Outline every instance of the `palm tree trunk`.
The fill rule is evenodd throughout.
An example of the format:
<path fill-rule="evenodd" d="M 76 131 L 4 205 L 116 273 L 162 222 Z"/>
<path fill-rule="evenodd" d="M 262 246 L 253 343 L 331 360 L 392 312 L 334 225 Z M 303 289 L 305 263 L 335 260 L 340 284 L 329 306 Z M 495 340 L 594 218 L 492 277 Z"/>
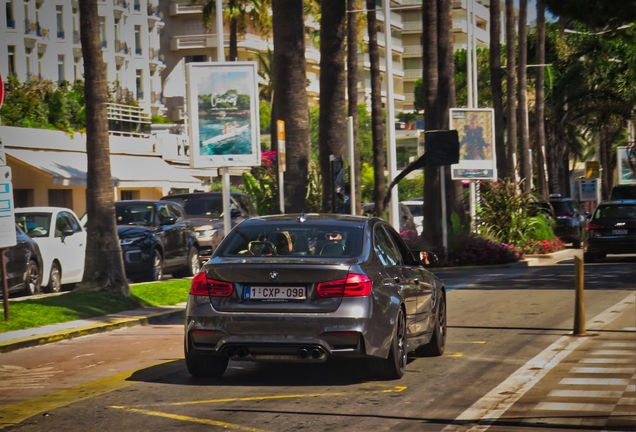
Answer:
<path fill-rule="evenodd" d="M 490 59 L 491 87 L 493 102 L 495 126 L 495 131 L 494 135 L 495 143 L 495 151 L 497 162 L 498 177 L 503 179 L 510 176 L 508 169 L 508 163 L 504 141 L 504 135 L 505 127 L 504 122 L 503 99 L 502 77 L 501 64 L 501 43 L 500 39 L 501 31 L 501 7 L 499 1 L 493 1 L 490 5 Z"/>
<path fill-rule="evenodd" d="M 238 61 L 237 33 L 237 21 L 235 17 L 230 20 L 230 37 L 229 52 L 228 61 Z"/>
<path fill-rule="evenodd" d="M 358 140 L 358 92 L 357 88 L 358 82 L 358 61 L 357 57 L 358 45 L 358 30 L 357 25 L 359 16 L 355 13 L 349 12 L 347 22 L 347 83 L 348 105 L 348 115 L 353 118 L 353 142 L 354 154 L 349 156 L 355 164 L 354 169 L 355 170 L 354 179 L 349 179 L 350 183 L 358 185 L 355 189 L 356 214 L 362 214 L 361 197 L 361 189 L 359 186 L 361 183 L 361 163 L 360 150 Z M 356 10 L 356 0 L 347 0 L 347 10 L 352 11 Z"/>
<path fill-rule="evenodd" d="M 90 290 L 111 292 L 126 296 L 130 295 L 117 233 L 114 208 L 114 193 L 111 171 L 107 113 L 107 85 L 99 32 L 99 20 L 97 0 L 86 0 L 79 2 L 81 43 L 84 62 L 87 149 L 87 213 L 89 218 L 83 280 L 79 288 Z"/>
<path fill-rule="evenodd" d="M 286 140 L 287 169 L 285 175 L 285 212 L 305 212 L 308 174 L 308 166 L 310 154 L 309 133 L 309 115 L 307 101 L 303 3 L 295 0 L 273 0 L 272 4 L 274 35 L 274 45 L 276 104 L 277 116 L 285 122 Z"/>
<path fill-rule="evenodd" d="M 323 212 L 334 212 L 332 195 L 334 188 L 332 175 L 325 175 L 330 172 L 330 156 L 344 156 L 346 138 L 345 129 L 346 107 L 345 94 L 346 86 L 345 63 L 345 35 L 346 3 L 341 0 L 322 0 L 321 7 L 321 28 L 320 59 L 320 96 L 319 131 L 319 158 L 322 175 L 323 200 L 322 205 Z"/>
<path fill-rule="evenodd" d="M 381 79 L 379 67 L 379 51 L 377 39 L 377 31 L 376 8 L 375 0 L 366 0 L 369 47 L 369 54 L 371 74 L 372 124 L 372 134 L 374 162 L 374 192 L 375 214 L 382 217 L 384 213 L 384 198 L 386 194 L 386 182 L 384 173 L 385 167 L 385 159 L 383 141 L 383 127 L 381 93 Z"/>
<path fill-rule="evenodd" d="M 437 5 L 438 55 L 439 84 L 438 101 L 438 123 L 436 129 L 441 130 L 448 130 L 450 126 L 450 109 L 456 106 L 454 65 L 452 23 L 452 0 L 438 0 Z M 446 166 L 444 179 L 446 190 L 447 210 L 447 221 L 450 227 L 451 213 L 456 213 L 463 222 L 465 217 L 463 209 L 463 191 L 462 182 L 453 180 L 450 166 Z"/>
<path fill-rule="evenodd" d="M 546 144 L 545 125 L 545 107 L 544 84 L 544 66 L 537 66 L 536 83 L 536 100 L 535 115 L 537 159 L 537 170 L 539 182 L 538 183 L 540 194 L 545 198 L 549 197 L 548 185 L 546 179 L 546 155 L 545 148 Z M 537 47 L 536 52 L 537 64 L 541 65 L 545 63 L 545 15 L 544 0 L 537 0 Z"/>
<path fill-rule="evenodd" d="M 439 125 L 437 104 L 438 100 L 438 87 L 439 77 L 438 60 L 437 1 L 429 1 L 426 7 L 422 7 L 423 35 L 422 41 L 423 51 L 423 86 L 425 101 L 424 113 L 426 130 L 433 130 Z M 423 235 L 428 244 L 435 246 L 440 245 L 442 240 L 441 223 L 441 217 L 439 167 L 427 166 L 424 171 L 424 206 Z"/>
<path fill-rule="evenodd" d="M 515 39 L 515 25 L 514 4 L 514 0 L 506 0 L 506 55 L 507 65 L 506 69 L 507 93 L 507 105 L 506 109 L 507 125 L 507 140 L 508 172 L 512 181 L 516 184 L 517 162 L 517 129 L 516 106 L 516 78 Z"/>
<path fill-rule="evenodd" d="M 519 100 L 518 111 L 519 138 L 520 150 L 520 171 L 523 182 L 522 188 L 526 193 L 530 193 L 533 187 L 532 168 L 530 164 L 529 144 L 528 117 L 527 72 L 527 16 L 528 0 L 520 0 L 519 17 L 519 37 L 518 47 L 519 53 L 518 78 L 518 96 Z"/>

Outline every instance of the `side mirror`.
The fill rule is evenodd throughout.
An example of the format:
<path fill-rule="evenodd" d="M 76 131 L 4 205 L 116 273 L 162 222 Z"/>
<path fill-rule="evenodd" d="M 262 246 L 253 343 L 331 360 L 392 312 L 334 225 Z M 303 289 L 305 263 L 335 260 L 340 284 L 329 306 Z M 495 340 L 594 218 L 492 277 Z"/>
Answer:
<path fill-rule="evenodd" d="M 419 252 L 419 260 L 421 264 L 425 267 L 433 267 L 438 265 L 439 264 L 439 260 L 438 256 L 434 253 L 429 251 L 423 251 Z"/>
<path fill-rule="evenodd" d="M 171 216 L 165 216 L 160 218 L 160 225 L 170 225 L 175 224 L 177 220 L 175 217 Z"/>
<path fill-rule="evenodd" d="M 61 229 L 62 237 L 66 237 L 70 236 L 74 234 L 74 230 L 72 228 L 68 228 L 69 227 Z"/>
<path fill-rule="evenodd" d="M 241 210 L 236 208 L 232 208 L 230 212 L 231 218 L 234 218 L 242 216 L 242 214 Z"/>

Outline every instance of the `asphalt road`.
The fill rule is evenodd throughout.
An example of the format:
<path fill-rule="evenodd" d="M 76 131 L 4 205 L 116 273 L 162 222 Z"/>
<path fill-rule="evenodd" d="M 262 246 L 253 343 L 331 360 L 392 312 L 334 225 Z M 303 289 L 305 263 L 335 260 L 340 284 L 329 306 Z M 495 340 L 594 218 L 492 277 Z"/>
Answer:
<path fill-rule="evenodd" d="M 232 362 L 223 378 L 216 380 L 193 379 L 187 372 L 182 356 L 182 325 L 178 320 L 150 326 L 129 328 L 0 355 L 0 422 L 11 423 L 11 414 L 40 413 L 6 430 L 21 431 L 159 431 L 163 430 L 320 431 L 338 430 L 357 431 L 455 431 L 454 421 L 530 361 L 546 355 L 572 330 L 574 306 L 574 272 L 573 259 L 558 265 L 545 267 L 509 268 L 439 273 L 448 285 L 449 333 L 446 352 L 441 358 L 411 358 L 404 378 L 394 381 L 372 381 L 356 363 L 328 363 L 317 365 L 282 365 Z M 632 257 L 586 266 L 585 313 L 590 321 L 620 307 L 630 307 L 626 297 L 635 291 L 636 267 Z M 526 408 L 514 405 L 518 416 L 527 416 L 519 430 L 634 430 L 628 422 L 609 429 L 587 425 L 578 429 L 561 416 L 559 426 L 549 426 Z M 616 343 L 629 344 L 634 337 L 632 318 L 628 313 L 612 337 L 627 338 Z M 516 430 L 516 420 L 497 430 Z M 635 368 L 633 360 L 626 368 Z"/>

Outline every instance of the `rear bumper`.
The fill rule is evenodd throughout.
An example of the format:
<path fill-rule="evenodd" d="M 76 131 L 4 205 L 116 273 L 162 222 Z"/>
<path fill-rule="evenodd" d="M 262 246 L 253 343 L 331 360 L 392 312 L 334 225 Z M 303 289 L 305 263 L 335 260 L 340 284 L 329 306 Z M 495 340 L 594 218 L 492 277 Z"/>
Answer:
<path fill-rule="evenodd" d="M 629 237 L 611 237 L 591 237 L 587 239 L 585 251 L 592 254 L 632 254 L 636 253 L 636 237 L 633 236 Z"/>

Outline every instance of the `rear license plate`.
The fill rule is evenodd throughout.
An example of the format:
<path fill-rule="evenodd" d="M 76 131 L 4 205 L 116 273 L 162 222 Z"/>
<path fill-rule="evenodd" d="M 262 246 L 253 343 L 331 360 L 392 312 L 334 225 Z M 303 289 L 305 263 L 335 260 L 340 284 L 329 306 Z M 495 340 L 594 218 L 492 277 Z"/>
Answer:
<path fill-rule="evenodd" d="M 612 234 L 615 235 L 627 235 L 628 230 L 626 229 L 614 229 L 613 231 L 612 229 Z"/>
<path fill-rule="evenodd" d="M 304 300 L 306 297 L 306 292 L 304 287 L 249 287 L 245 287 L 245 298 L 253 300 Z"/>

